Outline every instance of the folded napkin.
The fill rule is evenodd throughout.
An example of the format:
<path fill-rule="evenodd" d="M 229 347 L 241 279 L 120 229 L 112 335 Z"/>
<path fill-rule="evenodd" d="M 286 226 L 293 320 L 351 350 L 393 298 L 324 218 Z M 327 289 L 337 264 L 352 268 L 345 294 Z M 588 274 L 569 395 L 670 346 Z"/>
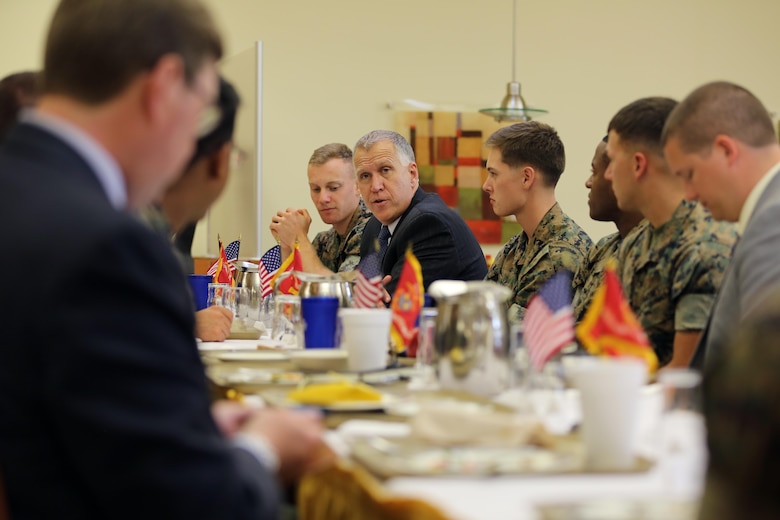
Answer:
<path fill-rule="evenodd" d="M 317 384 L 311 384 L 293 391 L 288 394 L 288 400 L 294 401 L 303 404 L 319 406 L 328 406 L 336 403 L 362 401 L 381 401 L 383 395 L 365 384 L 355 382 L 341 381 L 341 382 Z"/>
<path fill-rule="evenodd" d="M 459 445 L 486 445 L 498 447 L 509 447 L 530 444 L 549 445 L 549 436 L 536 418 L 520 416 L 510 413 L 499 412 L 489 407 L 477 405 L 473 403 L 455 403 L 447 404 L 441 403 L 421 403 L 420 410 L 411 421 L 411 436 L 433 444 L 446 446 Z"/>

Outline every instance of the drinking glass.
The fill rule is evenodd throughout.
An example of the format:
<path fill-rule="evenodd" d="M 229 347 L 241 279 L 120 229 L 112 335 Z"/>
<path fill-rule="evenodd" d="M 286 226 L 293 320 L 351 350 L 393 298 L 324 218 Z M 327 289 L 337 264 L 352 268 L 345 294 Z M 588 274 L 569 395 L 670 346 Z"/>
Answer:
<path fill-rule="evenodd" d="M 232 287 L 228 284 L 214 283 L 210 283 L 208 286 L 208 291 L 207 302 L 208 306 L 215 306 L 226 307 L 226 300 L 227 292 Z"/>
<path fill-rule="evenodd" d="M 409 389 L 431 390 L 439 388 L 436 374 L 435 359 L 435 343 L 436 321 L 438 314 L 437 308 L 423 308 L 420 313 L 418 331 L 418 344 L 415 363 L 415 372 L 409 384 Z"/>
<path fill-rule="evenodd" d="M 685 368 L 669 368 L 661 371 L 658 376 L 664 397 L 664 409 L 661 420 L 661 449 L 659 460 L 663 473 L 665 487 L 670 496 L 677 498 L 689 498 L 698 496 L 702 489 L 707 462 L 706 429 L 701 404 L 701 374 L 696 370 Z"/>
<path fill-rule="evenodd" d="M 286 347 L 292 347 L 303 348 L 303 327 L 301 315 L 301 300 L 299 296 L 291 295 L 277 295 L 274 299 L 274 312 L 272 320 L 272 330 L 271 335 L 272 339 L 280 342 Z"/>

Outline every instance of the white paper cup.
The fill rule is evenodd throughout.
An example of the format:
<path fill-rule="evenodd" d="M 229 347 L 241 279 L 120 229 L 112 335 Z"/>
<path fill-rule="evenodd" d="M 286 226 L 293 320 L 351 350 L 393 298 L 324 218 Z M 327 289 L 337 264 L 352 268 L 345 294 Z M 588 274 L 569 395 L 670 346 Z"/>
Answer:
<path fill-rule="evenodd" d="M 633 467 L 638 433 L 640 391 L 647 378 L 647 366 L 642 360 L 630 358 L 583 358 L 570 368 L 573 384 L 579 390 L 583 415 L 581 432 L 586 452 L 586 465 L 588 469 L 599 471 L 624 470 Z"/>
<path fill-rule="evenodd" d="M 390 328 L 392 317 L 392 311 L 388 309 L 360 308 L 340 308 L 338 313 L 342 328 L 342 348 L 348 352 L 348 370 L 358 372 L 384 369 L 387 365 L 387 360 Z"/>

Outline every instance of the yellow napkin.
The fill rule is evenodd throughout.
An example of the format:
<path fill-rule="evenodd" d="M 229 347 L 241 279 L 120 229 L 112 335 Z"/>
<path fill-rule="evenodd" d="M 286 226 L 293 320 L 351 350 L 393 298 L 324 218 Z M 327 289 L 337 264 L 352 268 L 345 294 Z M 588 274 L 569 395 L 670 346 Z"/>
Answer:
<path fill-rule="evenodd" d="M 343 382 L 313 384 L 294 390 L 288 394 L 288 399 L 303 404 L 325 406 L 342 402 L 369 401 L 380 401 L 382 397 L 380 393 L 365 384 L 345 381 Z"/>

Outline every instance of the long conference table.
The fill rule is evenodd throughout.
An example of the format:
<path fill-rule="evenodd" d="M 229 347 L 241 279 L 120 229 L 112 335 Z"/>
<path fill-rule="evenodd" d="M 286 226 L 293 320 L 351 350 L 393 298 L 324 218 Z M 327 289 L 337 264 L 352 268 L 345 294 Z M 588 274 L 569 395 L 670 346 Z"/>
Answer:
<path fill-rule="evenodd" d="M 325 415 L 328 443 L 339 456 L 339 479 L 346 472 L 356 471 L 359 489 L 368 488 L 370 493 L 401 502 L 410 499 L 433 507 L 427 512 L 413 515 L 419 518 L 463 520 L 580 519 L 644 518 L 648 519 L 685 520 L 696 518 L 698 498 L 702 489 L 702 461 L 699 457 L 681 457 L 671 462 L 658 461 L 646 470 L 622 473 L 534 474 L 491 476 L 407 476 L 379 477 L 350 459 L 348 439 L 356 433 L 389 435 L 408 419 L 379 412 L 330 412 Z M 295 372 L 296 368 L 288 359 L 242 360 L 242 352 L 256 352 L 258 340 L 229 340 L 221 344 L 203 343 L 199 345 L 216 397 L 244 398 L 249 402 L 261 395 L 265 404 L 280 404 L 290 385 L 241 382 L 229 375 L 252 369 Z M 649 390 L 641 405 L 640 449 L 649 456 L 657 455 L 662 399 L 660 392 Z M 301 489 L 310 491 L 298 516 L 303 520 L 317 520 L 321 518 L 361 518 L 342 514 L 329 515 L 317 510 L 316 497 L 342 493 L 343 486 L 325 490 L 336 480 L 330 473 L 314 478 L 311 485 L 302 484 Z M 403 397 L 410 394 L 406 380 L 381 385 L 381 391 Z M 406 518 L 413 514 L 400 510 L 383 518 Z M 351 496 L 344 496 L 343 503 L 358 500 Z"/>

